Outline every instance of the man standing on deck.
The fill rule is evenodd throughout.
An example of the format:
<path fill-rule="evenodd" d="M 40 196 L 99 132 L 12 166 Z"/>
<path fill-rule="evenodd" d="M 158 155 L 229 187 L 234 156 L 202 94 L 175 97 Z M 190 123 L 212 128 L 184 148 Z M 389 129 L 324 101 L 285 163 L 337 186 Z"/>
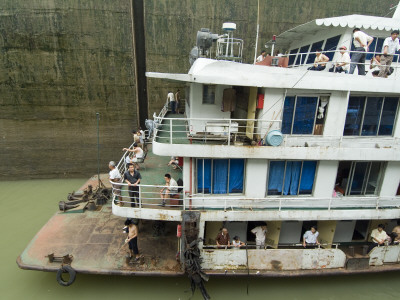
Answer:
<path fill-rule="evenodd" d="M 178 114 L 181 112 L 179 112 L 180 96 L 180 90 L 178 89 L 175 95 L 176 107 L 176 113 Z"/>
<path fill-rule="evenodd" d="M 391 37 L 386 38 L 383 44 L 383 55 L 381 56 L 380 65 L 381 63 L 380 71 L 378 75 L 378 77 L 382 77 L 387 78 L 390 68 L 390 66 L 393 60 L 393 54 L 400 49 L 399 38 L 398 40 L 399 30 L 395 30 L 391 32 Z"/>
<path fill-rule="evenodd" d="M 109 170 L 110 168 L 109 176 L 109 180 L 114 183 L 112 183 L 112 192 L 116 195 L 115 200 L 118 200 L 121 194 L 121 187 L 123 187 L 119 184 L 121 181 L 121 176 L 118 170 L 114 161 L 110 161 L 109 164 Z"/>
<path fill-rule="evenodd" d="M 229 247 L 230 245 L 230 236 L 228 231 L 227 228 L 222 228 L 221 232 L 217 235 L 216 240 L 217 247 L 221 247 L 220 248 L 227 246 Z"/>
<path fill-rule="evenodd" d="M 304 248 L 310 247 L 312 248 L 320 244 L 318 240 L 319 233 L 317 230 L 316 226 L 311 226 L 311 228 L 308 232 L 307 230 L 303 236 L 303 244 Z"/>
<path fill-rule="evenodd" d="M 138 233 L 138 229 L 137 225 L 134 224 L 131 219 L 127 219 L 125 222 L 125 226 L 129 227 L 128 228 L 128 236 L 125 242 L 129 244 L 130 255 L 131 259 L 134 255 L 135 257 L 135 262 L 139 261 L 140 257 L 138 248 L 137 243 Z"/>
<path fill-rule="evenodd" d="M 167 97 L 167 104 L 169 103 L 171 107 L 172 114 L 175 114 L 176 104 L 174 93 L 171 91 L 169 91 Z"/>
<path fill-rule="evenodd" d="M 265 247 L 265 242 L 267 230 L 267 225 L 265 222 L 264 225 L 258 226 L 252 229 L 251 231 L 256 237 L 256 249 L 264 249 Z"/>
<path fill-rule="evenodd" d="M 139 204 L 139 186 L 138 186 L 141 180 L 141 174 L 137 171 L 135 169 L 133 164 L 128 164 L 128 169 L 129 170 L 124 173 L 124 182 L 128 184 L 128 191 L 131 204 L 131 207 L 136 207 L 136 204 Z"/>
<path fill-rule="evenodd" d="M 353 29 L 353 43 L 357 52 L 353 53 L 351 58 L 351 62 L 349 74 L 353 74 L 356 66 L 358 67 L 358 75 L 365 75 L 365 63 L 366 53 L 364 52 L 368 52 L 368 48 L 374 39 L 363 32 L 358 28 Z"/>

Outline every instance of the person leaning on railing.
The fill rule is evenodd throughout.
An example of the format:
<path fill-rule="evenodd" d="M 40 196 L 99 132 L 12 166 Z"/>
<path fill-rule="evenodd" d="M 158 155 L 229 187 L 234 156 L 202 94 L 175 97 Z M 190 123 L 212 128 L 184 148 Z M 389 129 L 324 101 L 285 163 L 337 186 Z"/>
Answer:
<path fill-rule="evenodd" d="M 380 71 L 378 75 L 378 77 L 382 77 L 387 78 L 390 72 L 390 66 L 393 60 L 393 54 L 400 49 L 399 38 L 398 40 L 399 30 L 395 30 L 391 32 L 391 37 L 386 38 L 383 44 L 383 54 L 380 61 L 381 65 Z"/>

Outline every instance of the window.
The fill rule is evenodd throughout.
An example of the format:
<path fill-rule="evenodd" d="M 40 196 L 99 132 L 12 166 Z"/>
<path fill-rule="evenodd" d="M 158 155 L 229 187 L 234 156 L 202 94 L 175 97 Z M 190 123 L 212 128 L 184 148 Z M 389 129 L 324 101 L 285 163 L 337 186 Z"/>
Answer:
<path fill-rule="evenodd" d="M 341 36 L 340 35 L 333 37 L 326 40 L 325 49 L 325 51 L 329 51 L 324 54 L 329 57 L 330 61 L 332 61 L 334 56 L 335 52 L 328 52 L 331 51 L 335 51 L 339 42 Z"/>
<path fill-rule="evenodd" d="M 290 50 L 289 62 L 288 65 L 291 66 L 295 63 L 296 55 L 297 54 L 299 49 L 297 48 L 295 49 Z"/>
<path fill-rule="evenodd" d="M 282 133 L 287 134 L 313 134 L 313 131 L 315 123 L 317 108 L 318 101 L 318 97 L 296 96 L 286 96 L 284 104 L 284 108 L 282 122 Z"/>
<path fill-rule="evenodd" d="M 340 192 L 344 195 L 376 195 L 380 186 L 381 176 L 383 169 L 383 162 L 350 162 L 346 161 L 341 163 L 340 161 L 337 175 L 336 182 L 335 190 Z"/>
<path fill-rule="evenodd" d="M 350 96 L 343 135 L 348 136 L 352 135 L 371 136 L 391 136 L 393 132 L 393 128 L 395 120 L 399 99 L 398 97 L 376 97 L 354 96 Z"/>
<path fill-rule="evenodd" d="M 317 49 L 322 49 L 322 46 L 324 41 L 318 41 L 320 42 L 313 43 L 311 47 L 310 52 L 316 52 Z M 307 64 L 312 64 L 314 62 L 316 55 L 315 53 L 310 53 L 307 60 Z"/>
<path fill-rule="evenodd" d="M 215 102 L 215 86 L 213 85 L 203 85 L 203 104 L 214 104 Z"/>
<path fill-rule="evenodd" d="M 198 193 L 211 194 L 243 193 L 244 173 L 244 159 L 197 159 L 197 189 Z"/>
<path fill-rule="evenodd" d="M 267 195 L 308 195 L 312 194 L 316 168 L 316 161 L 270 161 L 269 165 Z"/>
<path fill-rule="evenodd" d="M 307 57 L 309 51 L 310 45 L 306 45 L 306 46 L 301 47 L 299 51 L 299 55 L 297 56 L 296 65 L 303 65 L 304 61 L 305 63 L 306 55 Z M 304 55 L 301 55 L 302 54 Z"/>

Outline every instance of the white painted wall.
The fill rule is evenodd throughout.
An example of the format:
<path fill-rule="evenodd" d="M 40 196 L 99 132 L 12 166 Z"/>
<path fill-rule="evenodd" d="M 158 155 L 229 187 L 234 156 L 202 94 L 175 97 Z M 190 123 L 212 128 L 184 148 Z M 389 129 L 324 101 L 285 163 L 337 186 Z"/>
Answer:
<path fill-rule="evenodd" d="M 380 194 L 380 196 L 384 197 L 385 196 L 395 196 L 400 182 L 400 161 L 395 161 L 397 162 L 392 161 L 387 163 L 386 171 L 384 176 L 383 179 Z"/>
<path fill-rule="evenodd" d="M 324 128 L 323 133 L 324 136 L 342 136 L 346 117 L 348 102 L 348 93 L 344 91 L 343 92 L 333 91 L 330 96 L 326 111 Z"/>
<path fill-rule="evenodd" d="M 345 221 L 341 220 L 343 221 L 337 221 L 335 233 L 333 240 L 333 243 L 347 242 L 351 242 L 352 240 L 353 233 L 355 228 L 356 220 L 351 220 Z"/>
<path fill-rule="evenodd" d="M 258 120 L 282 120 L 282 106 L 283 108 L 285 89 L 265 89 L 264 94 L 264 107 L 258 113 Z M 281 122 L 258 122 L 258 127 L 256 133 L 260 134 L 262 139 L 266 133 L 272 130 L 278 130 L 281 126 Z"/>
<path fill-rule="evenodd" d="M 245 175 L 246 173 L 245 182 L 245 192 L 247 197 L 256 198 L 261 198 L 265 197 L 266 191 L 267 182 L 268 164 L 268 160 L 256 159 L 246 159 L 246 168 Z"/>
<path fill-rule="evenodd" d="M 299 243 L 300 239 L 301 232 L 302 226 L 302 222 L 300 221 L 282 221 L 280 234 L 279 241 L 280 244 L 288 244 Z"/>
<path fill-rule="evenodd" d="M 231 113 L 229 112 L 221 112 L 221 106 L 223 97 L 223 93 L 224 89 L 231 88 L 231 86 L 223 85 L 217 85 L 215 89 L 215 104 L 202 104 L 203 94 L 203 84 L 192 83 L 191 86 L 190 111 L 191 118 L 226 119 L 230 119 Z M 191 121 L 190 125 L 190 129 L 192 133 L 201 132 L 205 132 L 205 121 Z"/>
<path fill-rule="evenodd" d="M 333 189 L 334 189 L 337 172 L 338 165 L 338 161 L 319 161 L 317 166 L 316 177 L 314 183 L 314 191 L 313 193 L 314 197 L 328 198 L 332 197 Z"/>

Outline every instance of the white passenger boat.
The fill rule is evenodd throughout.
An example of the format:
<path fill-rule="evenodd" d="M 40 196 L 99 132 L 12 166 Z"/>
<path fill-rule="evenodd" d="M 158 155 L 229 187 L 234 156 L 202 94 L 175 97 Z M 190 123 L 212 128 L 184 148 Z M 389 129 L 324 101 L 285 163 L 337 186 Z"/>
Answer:
<path fill-rule="evenodd" d="M 400 122 L 399 118 L 400 74 L 396 54 L 392 66 L 395 72 L 387 78 L 372 77 L 368 62 L 376 54 L 382 52 L 383 41 L 394 30 L 400 28 L 400 10 L 397 8 L 393 18 L 353 15 L 314 20 L 285 32 L 267 44 L 286 53 L 278 56 L 269 56 L 262 62 L 255 64 L 242 63 L 243 40 L 233 38 L 234 24 L 224 24 L 224 35 L 214 35 L 206 30 L 199 31 L 197 47 L 192 52 L 192 66 L 187 74 L 177 74 L 148 72 L 146 77 L 163 79 L 186 85 L 185 115 L 171 114 L 167 105 L 154 118 L 156 126 L 152 142 L 152 154 L 169 157 L 174 156 L 183 157 L 182 171 L 183 191 L 164 207 L 160 205 L 157 185 L 140 185 L 140 202 L 138 207 L 118 206 L 119 199 L 113 201 L 112 211 L 116 216 L 159 221 L 180 223 L 183 227 L 181 255 L 191 241 L 200 238 L 199 246 L 203 269 L 209 274 L 283 276 L 400 270 L 400 245 L 386 243 L 369 251 L 370 234 L 381 222 L 389 235 L 400 218 Z M 355 27 L 375 38 L 366 56 L 366 76 L 327 72 L 333 63 L 339 59 L 339 47 L 344 46 L 352 53 L 352 34 Z M 216 248 L 215 239 L 221 227 L 227 228 L 231 237 L 238 235 L 247 245 L 238 250 L 228 247 Z M 312 226 L 318 227 L 320 245 L 315 248 L 303 248 L 303 233 Z M 267 222 L 266 242 L 264 249 L 256 249 L 252 229 L 262 222 Z M 322 71 L 307 70 L 314 62 L 316 51 L 319 47 L 330 60 L 326 69 Z M 119 165 L 120 171 L 124 169 L 125 154 Z"/>

